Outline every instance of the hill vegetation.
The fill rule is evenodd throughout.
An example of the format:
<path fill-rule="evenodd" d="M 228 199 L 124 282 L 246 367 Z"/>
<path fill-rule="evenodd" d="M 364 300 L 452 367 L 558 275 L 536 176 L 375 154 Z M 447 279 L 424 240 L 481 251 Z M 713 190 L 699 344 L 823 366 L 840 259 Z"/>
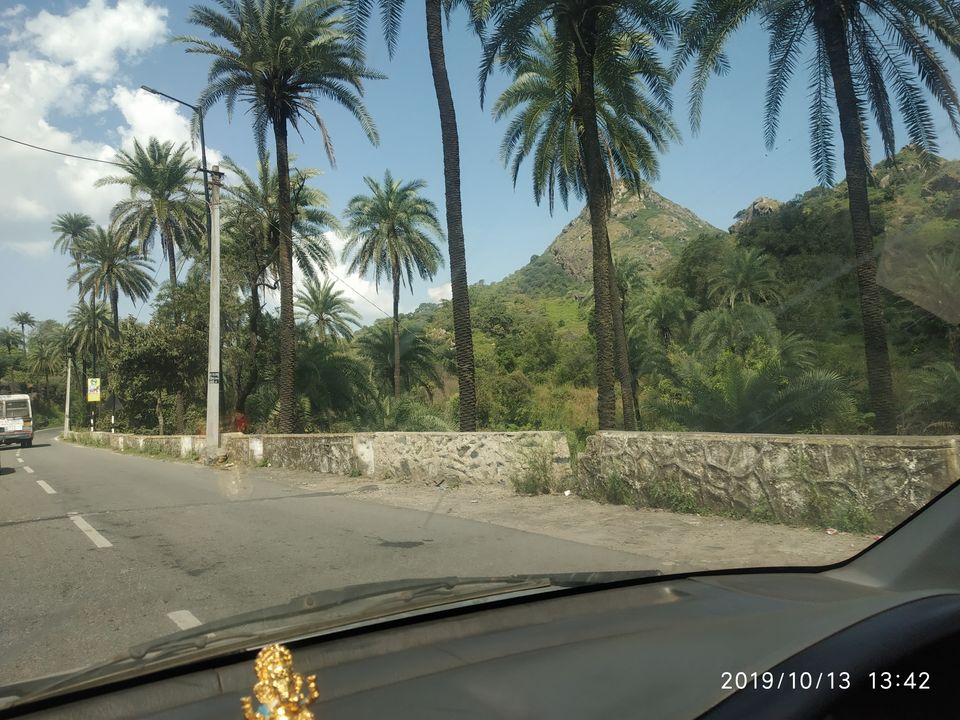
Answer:
<path fill-rule="evenodd" d="M 642 427 L 646 429 L 692 429 L 756 432 L 870 432 L 858 298 L 850 251 L 851 238 L 844 183 L 832 188 L 817 187 L 784 203 L 766 200 L 744 211 L 730 234 L 718 230 L 653 193 L 643 198 L 621 191 L 612 208 L 619 227 L 612 244 L 616 265 L 630 270 L 624 301 Z M 913 150 L 906 147 L 893 161 L 876 165 L 871 196 L 886 320 L 889 330 L 901 432 L 930 433 L 954 431 L 960 426 L 960 413 L 929 397 L 933 387 L 956 393 L 960 312 L 960 161 L 945 161 L 927 168 Z M 485 427 L 572 427 L 561 423 L 579 418 L 578 433 L 590 432 L 596 421 L 577 410 L 590 403 L 593 378 L 590 287 L 580 268 L 590 249 L 582 214 L 540 255 L 499 283 L 472 286 L 479 386 L 510 389 L 508 393 L 494 391 L 481 396 L 478 409 Z M 449 309 L 443 304 L 422 306 L 407 318 L 434 333 L 450 331 Z M 675 234 L 653 238 L 652 227 L 684 228 Z M 644 218 L 641 233 L 632 233 L 623 219 Z M 509 406 L 497 402 L 498 395 L 513 398 Z M 942 267 L 940 285 L 930 276 Z"/>

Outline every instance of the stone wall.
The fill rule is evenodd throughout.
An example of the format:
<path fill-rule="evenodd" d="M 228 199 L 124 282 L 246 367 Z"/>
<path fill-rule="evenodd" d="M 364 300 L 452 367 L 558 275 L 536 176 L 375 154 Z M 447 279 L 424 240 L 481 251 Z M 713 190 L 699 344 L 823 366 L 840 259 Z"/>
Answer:
<path fill-rule="evenodd" d="M 723 434 L 713 433 L 603 432 L 589 438 L 579 460 L 579 477 L 589 493 L 602 496 L 608 482 L 626 482 L 640 504 L 662 504 L 664 500 L 689 501 L 707 509 L 786 522 L 827 521 L 845 512 L 860 513 L 872 526 L 888 528 L 922 506 L 959 477 L 958 437 L 907 437 Z"/>
<path fill-rule="evenodd" d="M 563 432 L 498 432 L 461 434 L 453 432 L 415 433 L 392 433 L 321 434 L 309 435 L 260 435 L 224 434 L 221 443 L 222 449 L 232 461 L 247 465 L 266 465 L 331 474 L 404 479 L 423 479 L 486 483 L 508 482 L 511 474 L 521 467 L 531 452 L 540 451 L 551 454 L 558 474 L 570 474 L 570 452 Z M 97 432 L 70 432 L 68 440 L 122 450 L 129 449 L 187 458 L 203 455 L 206 439 L 201 436 L 143 436 Z"/>
<path fill-rule="evenodd" d="M 340 434 L 316 435 L 312 434 L 266 435 L 253 435 L 232 434 L 223 436 L 221 444 L 228 457 L 238 463 L 253 465 L 266 465 L 341 475 L 355 474 L 354 455 L 355 436 L 351 434 Z"/>
<path fill-rule="evenodd" d="M 374 433 L 357 435 L 356 455 L 360 472 L 366 475 L 406 479 L 426 476 L 436 481 L 444 480 L 466 482 L 509 482 L 510 476 L 517 471 L 532 452 L 542 451 L 551 454 L 558 473 L 570 473 L 570 452 L 563 432 L 539 431 L 535 432 L 490 432 L 468 433 L 445 432 L 403 433 Z"/>
<path fill-rule="evenodd" d="M 66 440 L 86 445 L 109 448 L 120 451 L 131 450 L 152 454 L 165 455 L 184 458 L 194 458 L 204 455 L 206 440 L 204 436 L 154 436 L 104 432 L 71 431 L 64 436 Z"/>
<path fill-rule="evenodd" d="M 608 498 L 613 483 L 621 501 L 682 510 L 713 511 L 782 522 L 888 528 L 920 507 L 960 476 L 959 437 L 894 437 L 642 432 L 603 432 L 590 437 L 578 460 L 578 484 L 583 495 Z M 562 432 L 491 432 L 469 433 L 431 433 L 367 433 L 315 435 L 223 435 L 221 448 L 234 463 L 256 466 L 260 464 L 328 474 L 470 483 L 509 483 L 533 452 L 549 452 L 558 475 L 570 475 L 570 451 Z M 192 458 L 204 455 L 204 436 L 150 436 L 79 432 L 69 437 L 85 444 Z"/>

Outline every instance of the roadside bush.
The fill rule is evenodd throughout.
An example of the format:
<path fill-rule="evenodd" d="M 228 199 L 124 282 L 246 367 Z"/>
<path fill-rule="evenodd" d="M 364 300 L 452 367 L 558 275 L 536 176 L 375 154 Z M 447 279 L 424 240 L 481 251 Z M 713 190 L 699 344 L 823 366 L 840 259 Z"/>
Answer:
<path fill-rule="evenodd" d="M 636 505 L 636 493 L 634 489 L 626 479 L 618 472 L 615 471 L 607 475 L 604 490 L 604 498 L 609 504 L 624 505 Z"/>
<path fill-rule="evenodd" d="M 521 461 L 519 469 L 511 476 L 511 482 L 516 492 L 522 495 L 533 495 L 548 494 L 561 491 L 565 483 L 557 478 L 555 473 L 552 451 L 543 447 L 528 450 Z"/>
<path fill-rule="evenodd" d="M 647 503 L 650 507 L 684 513 L 697 513 L 701 509 L 696 497 L 687 489 L 675 480 L 657 478 L 643 485 Z"/>

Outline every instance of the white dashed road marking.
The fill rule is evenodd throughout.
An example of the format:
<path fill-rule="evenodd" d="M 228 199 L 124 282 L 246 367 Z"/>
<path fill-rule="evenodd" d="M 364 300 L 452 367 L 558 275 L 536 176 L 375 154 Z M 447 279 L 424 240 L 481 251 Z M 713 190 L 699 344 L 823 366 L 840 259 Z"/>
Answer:
<path fill-rule="evenodd" d="M 181 630 L 185 630 L 196 627 L 202 624 L 189 610 L 177 610 L 167 614 L 168 618 L 178 626 Z"/>
<path fill-rule="evenodd" d="M 38 480 L 37 483 L 47 494 L 57 494 L 56 492 L 49 484 L 42 480 Z"/>
<path fill-rule="evenodd" d="M 25 473 L 32 474 L 34 473 L 34 470 L 28 466 L 24 466 Z"/>
<path fill-rule="evenodd" d="M 16 458 L 19 463 L 23 463 L 25 461 L 22 458 L 18 457 Z"/>
<path fill-rule="evenodd" d="M 75 525 L 85 533 L 98 548 L 105 548 L 112 547 L 112 543 L 105 538 L 85 520 L 79 514 L 70 514 L 70 518 Z"/>

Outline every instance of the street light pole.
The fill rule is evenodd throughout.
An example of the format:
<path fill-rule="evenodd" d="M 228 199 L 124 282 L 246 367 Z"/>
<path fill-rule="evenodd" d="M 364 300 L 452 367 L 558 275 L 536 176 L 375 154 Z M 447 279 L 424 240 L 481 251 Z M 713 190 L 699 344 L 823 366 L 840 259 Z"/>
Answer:
<path fill-rule="evenodd" d="M 217 166 L 207 171 L 203 114 L 199 107 L 142 84 L 141 89 L 155 95 L 161 96 L 190 108 L 198 116 L 201 151 L 201 171 L 203 176 L 206 211 L 206 224 L 208 244 L 208 260 L 210 271 L 207 386 L 206 421 L 206 456 L 208 460 L 215 460 L 219 452 L 220 402 L 220 250 L 220 179 L 223 175 Z M 213 199 L 209 190 L 208 174 L 214 174 Z"/>

